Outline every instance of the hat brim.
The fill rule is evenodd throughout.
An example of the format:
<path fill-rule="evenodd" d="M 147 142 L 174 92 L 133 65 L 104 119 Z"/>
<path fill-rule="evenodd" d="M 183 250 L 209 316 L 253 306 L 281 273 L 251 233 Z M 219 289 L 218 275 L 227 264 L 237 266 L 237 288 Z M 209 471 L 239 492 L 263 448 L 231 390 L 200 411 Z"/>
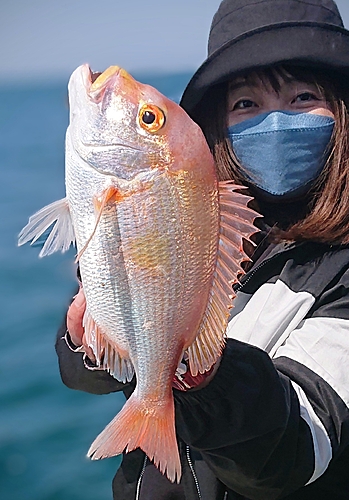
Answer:
<path fill-rule="evenodd" d="M 231 79 L 239 74 L 273 65 L 289 63 L 334 70 L 340 75 L 349 77 L 349 31 L 334 25 L 305 22 L 297 22 L 293 23 L 283 23 L 266 26 L 244 34 L 237 38 L 230 41 L 211 54 L 195 73 L 185 89 L 180 104 L 194 118 L 193 111 L 209 88 L 214 85 Z"/>

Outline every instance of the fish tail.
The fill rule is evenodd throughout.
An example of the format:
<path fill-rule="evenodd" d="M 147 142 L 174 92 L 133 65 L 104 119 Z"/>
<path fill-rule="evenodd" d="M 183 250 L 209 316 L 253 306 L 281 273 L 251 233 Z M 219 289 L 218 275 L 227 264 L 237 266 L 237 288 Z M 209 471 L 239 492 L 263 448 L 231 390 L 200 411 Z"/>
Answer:
<path fill-rule="evenodd" d="M 168 398 L 159 405 L 148 405 L 133 394 L 118 414 L 97 437 L 90 447 L 87 455 L 94 460 L 102 459 L 120 454 L 124 451 L 129 452 L 137 448 L 141 448 L 160 470 L 170 481 L 179 483 L 181 476 L 181 467 L 175 431 L 174 406 L 173 398 Z"/>

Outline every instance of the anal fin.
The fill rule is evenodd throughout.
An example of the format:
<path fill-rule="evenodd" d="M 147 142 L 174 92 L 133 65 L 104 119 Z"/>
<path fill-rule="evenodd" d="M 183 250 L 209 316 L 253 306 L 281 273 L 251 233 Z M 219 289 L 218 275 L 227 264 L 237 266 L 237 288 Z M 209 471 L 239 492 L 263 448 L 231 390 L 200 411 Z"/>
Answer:
<path fill-rule="evenodd" d="M 92 350 L 96 359 L 96 363 L 99 368 L 107 371 L 115 378 L 121 382 L 125 383 L 132 380 L 134 373 L 133 365 L 126 352 L 119 348 L 116 344 L 109 341 L 103 334 L 101 328 L 97 325 L 88 311 L 87 308 L 83 320 L 83 324 L 85 331 L 85 340 L 87 344 Z"/>

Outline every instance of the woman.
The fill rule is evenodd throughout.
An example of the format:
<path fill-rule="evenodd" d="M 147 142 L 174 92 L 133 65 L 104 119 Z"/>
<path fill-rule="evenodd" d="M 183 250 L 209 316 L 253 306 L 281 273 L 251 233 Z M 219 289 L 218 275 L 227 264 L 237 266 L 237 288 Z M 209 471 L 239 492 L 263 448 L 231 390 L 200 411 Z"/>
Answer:
<path fill-rule="evenodd" d="M 336 500 L 349 498 L 349 481 L 347 471 L 349 463 L 349 378 L 347 364 L 349 357 L 349 199 L 347 77 L 349 70 L 349 34 L 344 28 L 335 3 L 329 0 L 223 0 L 213 20 L 209 41 L 209 57 L 193 76 L 180 103 L 202 128 L 213 153 L 221 179 L 232 178 L 248 186 L 263 217 L 256 250 L 251 253 L 253 264 L 236 289 L 237 295 L 228 329 L 228 341 L 220 362 L 204 381 L 192 379 L 187 373 L 181 377 L 193 390 L 175 392 L 177 429 L 184 473 L 180 485 L 170 484 L 149 462 L 140 450 L 126 454 L 113 483 L 114 499 L 259 499 Z M 82 319 L 85 296 L 80 292 L 68 311 L 68 335 L 58 334 L 57 347 L 63 381 L 70 387 L 100 394 L 123 389 L 127 396 L 132 392 L 132 384 L 124 386 L 103 372 L 89 370 L 74 349 L 82 343 Z"/>

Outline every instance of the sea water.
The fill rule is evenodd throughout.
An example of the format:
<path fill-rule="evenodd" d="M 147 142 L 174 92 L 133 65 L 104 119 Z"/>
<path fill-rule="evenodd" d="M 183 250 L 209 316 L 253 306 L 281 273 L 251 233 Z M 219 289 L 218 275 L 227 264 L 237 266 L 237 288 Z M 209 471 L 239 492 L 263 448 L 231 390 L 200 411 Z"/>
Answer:
<path fill-rule="evenodd" d="M 45 85 L 18 83 L 12 87 L 0 88 L 0 361 L 0 498 L 4 500 L 97 500 L 112 499 L 111 481 L 120 463 L 120 457 L 99 461 L 92 461 L 85 456 L 92 441 L 121 408 L 124 402 L 124 396 L 116 393 L 103 396 L 96 396 L 68 389 L 61 381 L 54 346 L 56 332 L 63 318 L 76 285 L 73 249 L 63 255 L 57 254 L 42 259 L 38 258 L 39 248 L 28 246 L 17 248 L 17 236 L 31 214 L 47 204 L 64 197 L 64 138 L 68 120 L 68 106 L 66 82 L 58 82 Z M 134 75 L 141 81 L 153 85 L 170 98 L 177 101 L 190 76 L 189 74 L 150 76 Z"/>

